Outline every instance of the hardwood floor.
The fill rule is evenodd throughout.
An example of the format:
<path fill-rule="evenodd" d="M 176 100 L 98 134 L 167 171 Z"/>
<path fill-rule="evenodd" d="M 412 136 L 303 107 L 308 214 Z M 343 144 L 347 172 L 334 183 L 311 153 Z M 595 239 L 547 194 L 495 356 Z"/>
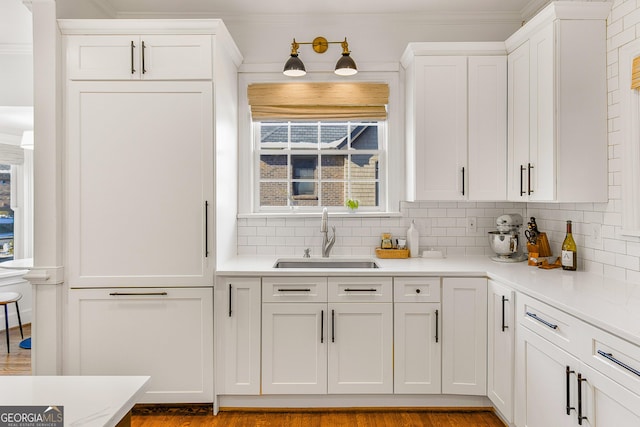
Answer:
<path fill-rule="evenodd" d="M 22 340 L 18 326 L 10 328 L 10 348 L 11 352 L 7 354 L 5 332 L 0 330 L 0 375 L 31 375 L 31 350 L 19 348 L 19 345 Z M 31 324 L 23 324 L 23 329 L 24 337 L 27 338 L 31 336 Z"/>
<path fill-rule="evenodd" d="M 337 411 L 333 410 L 306 412 L 297 410 L 292 412 L 256 411 L 222 411 L 216 416 L 210 415 L 190 415 L 170 414 L 132 415 L 131 427 L 187 426 L 192 427 L 286 427 L 402 427 L 504 427 L 504 425 L 494 413 L 490 411 L 459 412 L 455 411 L 435 411 L 411 409 L 409 410 L 369 410 L 357 411 L 341 410 Z"/>
<path fill-rule="evenodd" d="M 221 411 L 216 417 L 210 413 L 202 414 L 178 409 L 174 411 L 167 410 L 156 413 L 144 413 L 134 410 L 131 422 L 132 427 L 251 427 L 388 427 L 504 427 L 504 425 L 492 411 L 464 411 L 418 410 L 413 408 L 406 410 L 371 410 L 353 411 L 347 410 L 295 411 Z M 18 348 L 21 340 L 19 328 L 10 328 L 10 343 L 11 353 L 7 354 L 4 333 L 0 331 L 0 375 L 31 375 L 31 350 Z M 31 336 L 31 325 L 27 324 L 23 326 L 25 338 Z"/>

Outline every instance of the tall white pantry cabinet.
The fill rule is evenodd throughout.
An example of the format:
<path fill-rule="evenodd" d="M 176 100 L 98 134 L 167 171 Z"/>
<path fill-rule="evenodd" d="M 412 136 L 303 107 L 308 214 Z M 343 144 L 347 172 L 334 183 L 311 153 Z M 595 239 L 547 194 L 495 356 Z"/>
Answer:
<path fill-rule="evenodd" d="M 64 373 L 75 375 L 151 375 L 151 382 L 142 401 L 152 403 L 213 402 L 213 289 L 216 249 L 215 155 L 218 132 L 217 104 L 225 103 L 226 111 L 238 111 L 229 105 L 241 57 L 221 20 L 60 20 L 65 56 L 65 189 L 66 193 L 65 280 L 69 288 Z"/>

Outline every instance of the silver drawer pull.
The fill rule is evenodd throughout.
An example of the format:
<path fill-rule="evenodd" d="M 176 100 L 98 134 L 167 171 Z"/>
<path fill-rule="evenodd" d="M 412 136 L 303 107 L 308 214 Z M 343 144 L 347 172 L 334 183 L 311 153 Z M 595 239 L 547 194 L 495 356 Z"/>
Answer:
<path fill-rule="evenodd" d="M 558 325 L 554 324 L 551 323 L 537 316 L 537 314 L 529 312 L 526 312 L 526 315 L 543 324 L 554 330 L 558 328 Z"/>
<path fill-rule="evenodd" d="M 627 370 L 634 374 L 638 376 L 640 376 L 640 371 L 637 370 L 633 368 L 621 361 L 613 357 L 612 353 L 607 353 L 601 350 L 597 350 L 597 353 L 607 359 Z"/>
<path fill-rule="evenodd" d="M 277 289 L 278 292 L 309 292 L 312 290 L 308 288 L 301 289 L 301 288 L 296 289 L 294 288 L 283 288 L 281 289 Z"/>
<path fill-rule="evenodd" d="M 357 289 L 345 288 L 344 291 L 347 292 L 375 292 L 378 290 L 374 288 L 368 289 Z"/>
<path fill-rule="evenodd" d="M 150 292 L 146 293 L 142 292 L 136 293 L 133 292 L 129 293 L 114 292 L 109 294 L 111 296 L 166 296 L 169 294 L 166 292 Z"/>

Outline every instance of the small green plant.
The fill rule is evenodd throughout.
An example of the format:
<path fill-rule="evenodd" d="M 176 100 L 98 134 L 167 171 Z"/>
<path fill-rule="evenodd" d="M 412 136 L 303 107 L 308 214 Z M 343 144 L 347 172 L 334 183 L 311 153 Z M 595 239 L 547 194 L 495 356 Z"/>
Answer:
<path fill-rule="evenodd" d="M 357 199 L 353 199 L 349 198 L 345 201 L 345 206 L 349 209 L 354 210 L 358 208 L 359 206 L 359 202 Z"/>

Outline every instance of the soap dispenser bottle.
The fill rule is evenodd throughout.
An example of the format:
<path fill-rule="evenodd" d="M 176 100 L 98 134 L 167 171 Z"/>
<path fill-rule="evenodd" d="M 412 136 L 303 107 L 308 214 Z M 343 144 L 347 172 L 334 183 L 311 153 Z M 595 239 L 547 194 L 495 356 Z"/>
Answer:
<path fill-rule="evenodd" d="M 409 228 L 407 231 L 407 246 L 409 249 L 409 253 L 410 257 L 420 257 L 419 250 L 419 233 L 415 224 L 415 220 L 412 220 Z"/>

